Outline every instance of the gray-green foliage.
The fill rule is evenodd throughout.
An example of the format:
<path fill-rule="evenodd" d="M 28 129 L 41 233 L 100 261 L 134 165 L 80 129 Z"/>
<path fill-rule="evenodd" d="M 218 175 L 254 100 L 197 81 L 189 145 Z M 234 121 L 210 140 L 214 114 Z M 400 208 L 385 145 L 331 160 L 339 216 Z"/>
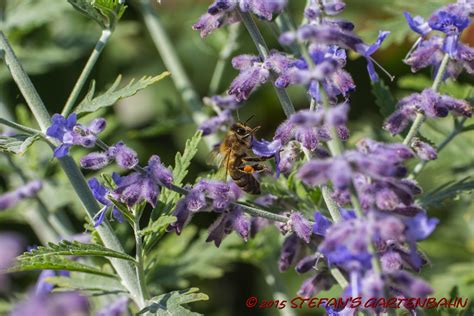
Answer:
<path fill-rule="evenodd" d="M 27 271 L 43 269 L 76 271 L 81 272 L 109 276 L 114 276 L 114 275 L 99 268 L 81 263 L 77 261 L 67 258 L 70 256 L 90 256 L 116 258 L 124 260 L 135 261 L 135 259 L 126 254 L 112 250 L 97 244 L 85 244 L 74 241 L 62 241 L 58 244 L 50 243 L 46 246 L 41 246 L 36 249 L 29 251 L 18 257 L 16 265 L 10 271 Z"/>
<path fill-rule="evenodd" d="M 170 75 L 169 71 L 156 76 L 146 76 L 136 81 L 132 80 L 125 87 L 118 89 L 122 77 L 119 75 L 110 88 L 102 94 L 98 96 L 94 96 L 95 92 L 95 81 L 92 81 L 91 86 L 86 96 L 76 108 L 75 111 L 78 114 L 84 114 L 94 112 L 105 107 L 111 106 L 121 99 L 135 95 L 139 91 L 147 87 L 152 84 L 157 82 Z"/>
<path fill-rule="evenodd" d="M 450 181 L 440 186 L 432 191 L 428 192 L 421 196 L 418 202 L 425 207 L 433 205 L 438 205 L 444 201 L 458 197 L 461 194 L 469 194 L 474 188 L 474 181 L 472 181 L 471 177 L 467 177 L 458 181 Z"/>
<path fill-rule="evenodd" d="M 196 316 L 202 314 L 192 312 L 184 306 L 190 303 L 199 301 L 208 300 L 209 298 L 206 294 L 200 293 L 198 288 L 191 288 L 185 290 L 175 291 L 163 294 L 155 297 L 151 299 L 147 302 L 148 305 L 138 313 L 138 315 L 147 314 L 162 316 L 174 315 L 191 316 Z"/>
<path fill-rule="evenodd" d="M 33 135 L 33 136 L 22 134 L 18 134 L 13 136 L 0 136 L 0 152 L 10 153 L 15 154 L 22 155 L 41 137 L 38 135 Z"/>
<path fill-rule="evenodd" d="M 120 282 L 119 280 L 112 278 L 95 275 L 83 274 L 76 274 L 68 277 L 64 277 L 60 276 L 47 278 L 45 281 L 57 287 L 57 291 L 71 291 L 76 290 L 81 291 L 94 296 L 110 294 L 127 293 L 127 291 Z"/>
<path fill-rule="evenodd" d="M 125 11 L 126 7 L 124 4 L 120 4 L 118 0 L 68 0 L 69 3 L 77 10 L 88 17 L 94 20 L 104 29 L 113 29 L 118 21 Z"/>

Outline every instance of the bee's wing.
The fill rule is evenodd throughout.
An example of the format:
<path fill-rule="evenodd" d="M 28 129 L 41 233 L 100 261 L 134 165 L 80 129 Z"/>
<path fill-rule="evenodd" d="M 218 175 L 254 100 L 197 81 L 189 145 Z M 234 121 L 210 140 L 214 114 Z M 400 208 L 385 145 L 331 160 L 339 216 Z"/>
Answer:
<path fill-rule="evenodd" d="M 224 153 L 219 150 L 219 148 L 212 150 L 209 156 L 208 163 L 218 168 L 214 175 L 214 178 L 217 179 L 225 181 L 227 180 L 227 175 L 229 174 L 229 170 L 230 165 L 229 165 L 231 153 L 231 149 L 229 149 L 225 152 Z"/>

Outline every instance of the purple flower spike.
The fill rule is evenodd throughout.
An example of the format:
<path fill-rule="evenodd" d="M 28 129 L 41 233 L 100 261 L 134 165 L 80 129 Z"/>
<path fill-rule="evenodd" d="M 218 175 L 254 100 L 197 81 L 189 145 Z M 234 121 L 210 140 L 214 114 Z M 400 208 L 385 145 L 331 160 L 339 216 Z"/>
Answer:
<path fill-rule="evenodd" d="M 105 167 L 111 163 L 113 158 L 105 152 L 92 152 L 81 158 L 80 163 L 81 167 L 85 169 L 99 170 Z"/>
<path fill-rule="evenodd" d="M 287 4 L 287 0 L 269 0 L 265 1 L 259 0 L 240 0 L 240 9 L 245 12 L 250 11 L 258 17 L 262 19 L 268 20 L 272 20 L 274 14 L 282 11 Z"/>
<path fill-rule="evenodd" d="M 35 180 L 29 182 L 24 185 L 19 187 L 13 191 L 8 192 L 0 195 L 0 211 L 13 207 L 22 200 L 36 196 L 42 188 L 43 184 L 40 180 Z"/>
<path fill-rule="evenodd" d="M 185 225 L 191 220 L 192 214 L 190 210 L 187 206 L 185 200 L 181 200 L 176 203 L 176 208 L 173 212 L 173 216 L 177 218 L 176 222 L 173 223 L 169 225 L 168 230 L 169 231 L 175 230 L 178 235 L 180 235 Z"/>
<path fill-rule="evenodd" d="M 412 17 L 410 13 L 404 11 L 404 15 L 411 29 L 415 32 L 419 34 L 424 37 L 425 36 L 432 31 L 432 30 L 427 21 L 426 21 L 420 16 L 418 16 Z"/>
<path fill-rule="evenodd" d="M 292 212 L 290 215 L 288 224 L 291 226 L 292 230 L 298 237 L 302 239 L 307 243 L 309 244 L 312 233 L 312 226 L 311 224 L 301 213 L 297 212 Z"/>

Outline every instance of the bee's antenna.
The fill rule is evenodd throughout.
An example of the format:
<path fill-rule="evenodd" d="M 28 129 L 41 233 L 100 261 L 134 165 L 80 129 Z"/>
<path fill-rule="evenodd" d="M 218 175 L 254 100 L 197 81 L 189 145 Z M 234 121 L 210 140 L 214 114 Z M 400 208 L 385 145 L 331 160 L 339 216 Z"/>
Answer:
<path fill-rule="evenodd" d="M 254 115 L 250 116 L 244 123 L 244 125 L 247 125 L 248 122 L 256 116 Z"/>

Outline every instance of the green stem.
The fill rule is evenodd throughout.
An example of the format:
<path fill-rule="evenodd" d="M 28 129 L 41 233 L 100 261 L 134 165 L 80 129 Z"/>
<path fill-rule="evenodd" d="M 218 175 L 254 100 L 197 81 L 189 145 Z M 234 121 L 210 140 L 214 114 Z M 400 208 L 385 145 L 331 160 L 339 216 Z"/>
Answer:
<path fill-rule="evenodd" d="M 14 122 L 1 118 L 0 119 L 0 124 L 1 124 L 26 133 L 29 135 L 41 134 L 42 132 L 36 129 L 31 128 Z"/>
<path fill-rule="evenodd" d="M 424 113 L 418 113 L 410 129 L 403 142 L 404 145 L 410 146 L 412 139 L 418 134 L 419 130 L 426 119 Z M 433 83 L 431 89 L 436 92 L 439 88 L 446 70 L 449 60 L 449 54 L 445 54 L 439 68 Z"/>
<path fill-rule="evenodd" d="M 38 123 L 42 131 L 45 132 L 52 122 L 46 109 L 30 79 L 24 70 L 17 58 L 3 31 L 0 31 L 0 55 L 4 60 L 13 78 L 30 108 Z"/>
<path fill-rule="evenodd" d="M 28 105 L 40 127 L 43 132 L 51 125 L 51 118 L 30 79 L 22 67 L 3 32 L 0 32 L 0 51 L 2 52 L 3 58 Z M 86 180 L 74 161 L 69 155 L 58 160 L 61 166 L 81 201 L 89 218 L 92 220 L 100 208 L 88 186 Z M 124 285 L 129 291 L 132 298 L 140 308 L 144 307 L 145 302 L 140 293 L 138 281 L 132 265 L 124 260 L 116 259 L 111 259 L 111 263 L 121 278 Z M 96 229 L 105 246 L 115 251 L 124 252 L 123 248 L 115 234 L 106 220 Z"/>
<path fill-rule="evenodd" d="M 151 37 L 166 67 L 172 74 L 171 78 L 176 88 L 184 101 L 185 110 L 191 117 L 194 123 L 198 126 L 208 118 L 206 114 L 202 112 L 203 105 L 199 96 L 188 77 L 172 43 L 161 23 L 160 19 L 157 13 L 153 8 L 148 0 L 137 0 L 138 9 L 142 15 Z M 215 144 L 219 142 L 215 135 L 210 135 L 205 138 L 206 146 L 211 150 Z"/>
<path fill-rule="evenodd" d="M 229 26 L 229 32 L 227 41 L 220 53 L 210 84 L 209 91 L 210 96 L 214 95 L 218 92 L 220 83 L 222 79 L 225 69 L 226 64 L 233 52 L 237 49 L 238 45 L 237 40 L 239 35 L 240 29 L 240 23 L 236 23 Z"/>
<path fill-rule="evenodd" d="M 105 46 L 112 35 L 112 31 L 108 29 L 103 29 L 100 37 L 85 66 L 82 71 L 80 76 L 77 81 L 63 109 L 61 114 L 66 117 L 71 113 L 74 106 L 95 65 Z"/>
<path fill-rule="evenodd" d="M 140 233 L 140 220 L 142 215 L 142 211 L 137 210 L 135 215 L 135 219 L 133 225 L 134 234 L 135 238 L 136 246 L 136 270 L 138 281 L 139 279 L 140 288 L 142 295 L 145 299 L 149 299 L 150 297 L 146 283 L 144 268 L 143 245 L 142 237 Z"/>
<path fill-rule="evenodd" d="M 260 57 L 264 60 L 269 56 L 269 50 L 267 45 L 255 22 L 252 17 L 249 13 L 239 11 L 240 18 L 247 29 L 259 53 Z M 291 100 L 288 95 L 285 89 L 279 88 L 274 86 L 279 100 L 282 106 L 284 112 L 287 117 L 294 113 L 295 111 L 294 107 Z M 272 72 L 271 76 L 273 83 L 276 79 L 276 75 Z"/>

